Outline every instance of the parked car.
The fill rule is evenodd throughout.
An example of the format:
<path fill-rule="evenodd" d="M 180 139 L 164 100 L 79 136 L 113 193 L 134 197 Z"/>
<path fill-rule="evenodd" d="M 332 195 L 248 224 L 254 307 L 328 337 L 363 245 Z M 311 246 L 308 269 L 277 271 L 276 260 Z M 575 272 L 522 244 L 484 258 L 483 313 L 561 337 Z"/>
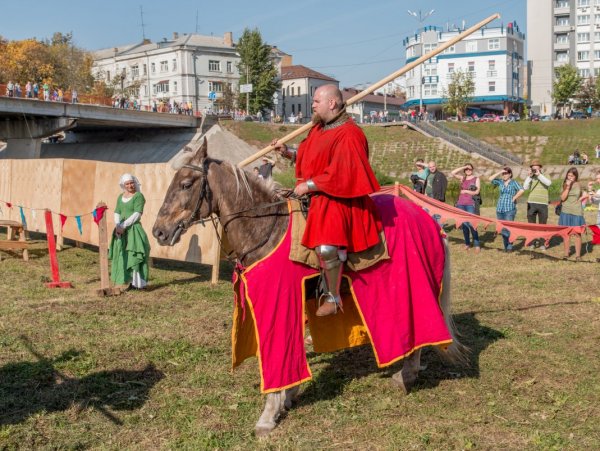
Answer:
<path fill-rule="evenodd" d="M 498 116 L 497 115 L 488 113 L 489 114 L 484 114 L 480 119 L 479 117 L 479 122 L 498 122 L 499 120 Z"/>
<path fill-rule="evenodd" d="M 587 119 L 588 117 L 589 116 L 585 113 L 580 111 L 572 111 L 570 116 L 568 117 L 571 119 Z"/>
<path fill-rule="evenodd" d="M 520 121 L 520 115 L 516 113 L 511 113 L 507 116 L 507 120 L 510 122 L 515 122 Z"/>
<path fill-rule="evenodd" d="M 552 116 L 549 115 L 545 115 L 540 117 L 540 121 L 548 121 L 552 120 Z"/>
<path fill-rule="evenodd" d="M 470 116 L 466 116 L 462 118 L 462 122 L 474 122 L 474 119 Z"/>

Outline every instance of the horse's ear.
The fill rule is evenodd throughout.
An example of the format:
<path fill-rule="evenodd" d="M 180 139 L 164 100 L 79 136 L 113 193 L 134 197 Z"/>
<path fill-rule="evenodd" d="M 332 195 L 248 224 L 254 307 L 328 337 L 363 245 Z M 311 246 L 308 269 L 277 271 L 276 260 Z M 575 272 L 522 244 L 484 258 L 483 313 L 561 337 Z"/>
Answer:
<path fill-rule="evenodd" d="M 207 140 L 204 136 L 203 141 L 203 142 L 201 146 L 198 150 L 195 156 L 195 160 L 201 161 L 207 158 Z"/>

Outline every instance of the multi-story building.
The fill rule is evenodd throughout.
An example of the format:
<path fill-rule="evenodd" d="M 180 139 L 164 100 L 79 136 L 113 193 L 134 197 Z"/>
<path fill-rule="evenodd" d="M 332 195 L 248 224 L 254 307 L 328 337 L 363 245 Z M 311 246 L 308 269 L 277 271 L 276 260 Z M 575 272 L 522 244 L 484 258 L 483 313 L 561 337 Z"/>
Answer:
<path fill-rule="evenodd" d="M 547 1 L 527 0 L 527 27 L 529 35 L 527 50 L 529 74 L 528 81 L 532 110 L 541 114 L 555 113 L 551 95 L 555 68 L 568 63 L 577 68 L 580 76 L 586 78 L 600 76 L 600 0 L 551 0 Z"/>
<path fill-rule="evenodd" d="M 96 78 L 114 86 L 119 90 L 128 92 L 145 110 L 157 102 L 192 102 L 195 111 L 206 109 L 218 109 L 223 103 L 223 96 L 227 85 L 236 93 L 239 79 L 237 66 L 240 60 L 236 50 L 231 32 L 227 32 L 221 37 L 174 33 L 171 40 L 164 39 L 156 44 L 146 40 L 142 43 L 101 50 L 94 52 L 93 74 Z"/>
<path fill-rule="evenodd" d="M 472 77 L 475 87 L 471 100 L 469 112 L 494 112 L 507 115 L 513 110 L 520 111 L 524 102 L 523 94 L 524 84 L 524 34 L 520 32 L 516 23 L 510 23 L 506 26 L 483 28 L 447 49 L 442 53 L 405 74 L 399 81 L 406 88 L 407 100 L 404 107 L 421 108 L 439 117 L 443 108 L 444 96 L 453 73 L 460 70 Z M 434 49 L 441 43 L 447 42 L 461 33 L 462 29 L 445 30 L 434 26 L 428 26 L 418 30 L 404 41 L 407 63 L 411 62 Z"/>

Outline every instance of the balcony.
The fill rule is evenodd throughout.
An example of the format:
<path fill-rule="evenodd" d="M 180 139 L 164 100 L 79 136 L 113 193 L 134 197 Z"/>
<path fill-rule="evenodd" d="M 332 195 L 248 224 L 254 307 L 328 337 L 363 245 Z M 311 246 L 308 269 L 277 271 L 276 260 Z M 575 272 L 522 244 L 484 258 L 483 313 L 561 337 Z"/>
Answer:
<path fill-rule="evenodd" d="M 575 30 L 575 26 L 573 25 L 568 24 L 566 25 L 556 25 L 555 23 L 554 28 L 554 32 L 557 33 L 567 33 Z"/>
<path fill-rule="evenodd" d="M 554 43 L 554 49 L 557 50 L 568 50 L 570 49 L 570 45 L 568 41 L 566 42 L 563 41 L 559 42 L 558 41 Z"/>
<path fill-rule="evenodd" d="M 487 77 L 489 78 L 493 78 L 498 76 L 498 74 L 497 70 L 488 70 L 487 73 Z"/>
<path fill-rule="evenodd" d="M 554 15 L 569 15 L 570 13 L 570 8 L 567 4 L 567 6 L 555 6 L 554 9 Z"/>

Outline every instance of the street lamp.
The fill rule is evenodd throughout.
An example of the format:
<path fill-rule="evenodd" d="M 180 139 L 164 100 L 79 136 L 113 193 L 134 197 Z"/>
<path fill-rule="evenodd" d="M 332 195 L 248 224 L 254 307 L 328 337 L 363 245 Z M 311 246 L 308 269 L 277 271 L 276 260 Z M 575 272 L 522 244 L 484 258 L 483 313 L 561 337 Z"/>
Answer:
<path fill-rule="evenodd" d="M 432 15 L 436 11 L 432 8 L 429 12 L 423 14 L 421 10 L 417 12 L 409 10 L 407 11 L 409 15 L 416 19 L 421 26 L 425 20 Z M 423 112 L 423 86 L 422 67 L 422 63 L 419 66 L 419 113 Z M 423 44 L 421 39 L 421 57 L 423 54 Z M 421 30 L 421 35 L 422 37 L 423 30 Z"/>

